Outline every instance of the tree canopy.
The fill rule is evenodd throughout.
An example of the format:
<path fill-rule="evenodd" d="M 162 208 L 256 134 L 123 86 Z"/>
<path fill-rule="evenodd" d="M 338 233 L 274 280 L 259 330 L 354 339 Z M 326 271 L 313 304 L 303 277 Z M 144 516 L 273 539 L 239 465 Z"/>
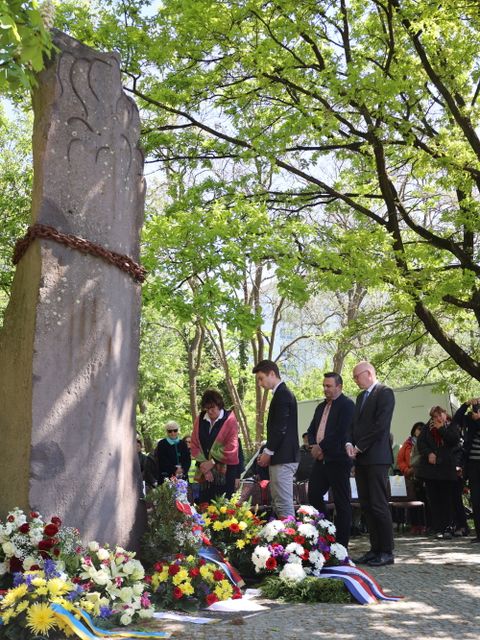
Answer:
<path fill-rule="evenodd" d="M 479 110 L 479 6 L 474 0 L 435 2 L 428 0 L 343 0 L 339 2 L 278 0 L 270 2 L 255 0 L 165 0 L 156 14 L 140 13 L 127 4 L 122 24 L 126 42 L 120 42 L 122 30 L 110 30 L 106 45 L 116 44 L 125 51 L 126 85 L 145 110 L 145 140 L 149 157 L 167 168 L 184 164 L 204 170 L 204 201 L 207 208 L 217 198 L 237 197 L 239 181 L 246 198 L 267 204 L 273 216 L 301 217 L 311 223 L 321 241 L 297 242 L 295 259 L 316 270 L 320 285 L 345 290 L 354 282 L 384 290 L 395 307 L 417 318 L 418 326 L 427 331 L 458 366 L 478 380 L 480 376 L 478 360 L 480 312 L 478 244 L 480 167 Z M 205 183 L 220 164 L 241 167 L 238 180 L 218 180 L 214 189 Z M 349 215 L 355 223 L 346 228 L 332 222 L 337 214 Z M 259 170 L 272 176 L 268 184 L 251 179 Z"/>

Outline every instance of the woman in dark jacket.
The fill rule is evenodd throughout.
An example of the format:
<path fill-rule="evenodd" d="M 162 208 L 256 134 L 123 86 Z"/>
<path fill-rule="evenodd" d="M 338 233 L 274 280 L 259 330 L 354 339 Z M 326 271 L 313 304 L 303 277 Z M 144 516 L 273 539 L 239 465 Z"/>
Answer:
<path fill-rule="evenodd" d="M 158 442 L 154 455 L 156 463 L 157 475 L 157 480 L 158 484 L 162 484 L 166 478 L 177 477 L 182 477 L 187 478 L 191 462 L 190 452 L 186 443 L 179 438 L 179 425 L 175 421 L 171 421 L 166 424 L 167 437 Z"/>
<path fill-rule="evenodd" d="M 425 481 L 427 496 L 431 508 L 432 525 L 438 539 L 452 539 L 451 527 L 453 519 L 454 494 L 457 482 L 456 463 L 456 453 L 459 442 L 459 432 L 456 426 L 449 421 L 446 410 L 436 405 L 430 412 L 430 419 L 420 433 L 417 443 L 417 448 L 421 456 L 421 460 L 417 472 L 417 476 Z"/>

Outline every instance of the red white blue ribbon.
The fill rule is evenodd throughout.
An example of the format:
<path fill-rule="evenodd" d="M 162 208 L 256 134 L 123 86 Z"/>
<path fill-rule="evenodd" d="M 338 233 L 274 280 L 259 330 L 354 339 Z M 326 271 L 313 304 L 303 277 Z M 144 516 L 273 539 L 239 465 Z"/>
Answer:
<path fill-rule="evenodd" d="M 385 601 L 400 601 L 404 596 L 393 596 L 387 595 L 373 577 L 365 571 L 355 566 L 342 565 L 338 566 L 324 567 L 321 572 L 320 578 L 328 578 L 342 580 L 344 584 L 353 597 L 361 604 L 373 604 L 380 600 Z"/>

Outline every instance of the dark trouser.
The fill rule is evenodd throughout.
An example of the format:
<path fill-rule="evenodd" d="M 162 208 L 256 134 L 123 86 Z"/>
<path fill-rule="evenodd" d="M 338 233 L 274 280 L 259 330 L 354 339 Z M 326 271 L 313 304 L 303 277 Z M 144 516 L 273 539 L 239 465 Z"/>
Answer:
<path fill-rule="evenodd" d="M 437 533 L 442 533 L 453 524 L 453 519 L 454 493 L 456 489 L 456 480 L 438 479 L 432 480 L 426 479 L 425 481 L 427 496 L 430 505 L 433 531 Z"/>
<path fill-rule="evenodd" d="M 313 466 L 310 476 L 308 490 L 309 503 L 322 513 L 326 513 L 326 508 L 323 496 L 330 489 L 332 491 L 336 514 L 335 519 L 337 541 L 348 548 L 352 517 L 352 513 L 350 499 L 350 485 L 349 481 L 351 466 L 350 461 L 340 462 L 325 462 L 316 460 Z"/>
<path fill-rule="evenodd" d="M 477 538 L 480 538 L 480 461 L 469 460 L 467 464 L 467 474 L 470 490 L 471 502 L 473 513 L 474 526 Z"/>
<path fill-rule="evenodd" d="M 374 553 L 392 553 L 394 547 L 392 519 L 387 490 L 389 465 L 371 464 L 373 465 L 357 465 L 355 469 L 355 475 L 360 505 L 364 514 L 369 532 L 371 549 Z"/>
<path fill-rule="evenodd" d="M 233 492 L 235 480 L 235 476 L 239 465 L 226 465 L 225 484 L 205 483 L 201 483 L 200 488 L 199 503 L 208 502 L 226 493 L 226 498 L 230 498 Z"/>
<path fill-rule="evenodd" d="M 468 526 L 467 519 L 463 502 L 463 497 L 464 481 L 463 477 L 458 477 L 455 486 L 453 494 L 453 518 L 456 531 L 457 530 L 466 530 Z"/>

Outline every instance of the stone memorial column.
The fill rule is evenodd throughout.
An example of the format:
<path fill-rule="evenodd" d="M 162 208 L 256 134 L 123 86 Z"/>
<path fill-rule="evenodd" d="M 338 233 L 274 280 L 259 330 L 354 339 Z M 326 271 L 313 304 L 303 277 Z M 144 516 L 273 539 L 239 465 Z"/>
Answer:
<path fill-rule="evenodd" d="M 0 517 L 15 506 L 38 510 L 45 518 L 57 514 L 66 525 L 78 527 L 84 539 L 136 547 L 144 525 L 135 441 L 135 412 L 139 343 L 140 287 L 134 265 L 139 256 L 139 239 L 144 203 L 143 156 L 139 149 L 139 116 L 135 104 L 122 90 L 118 56 L 95 51 L 59 32 L 54 36 L 58 52 L 41 76 L 33 99 L 35 118 L 33 140 L 34 176 L 31 243 L 27 243 L 19 260 L 0 341 Z"/>

